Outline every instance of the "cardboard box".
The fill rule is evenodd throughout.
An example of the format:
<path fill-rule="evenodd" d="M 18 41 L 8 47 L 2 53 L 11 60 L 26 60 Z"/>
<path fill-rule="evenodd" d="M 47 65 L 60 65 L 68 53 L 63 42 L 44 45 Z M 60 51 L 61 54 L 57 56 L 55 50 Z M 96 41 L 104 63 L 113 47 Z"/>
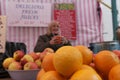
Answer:
<path fill-rule="evenodd" d="M 4 53 L 5 52 L 5 48 L 6 38 L 6 16 L 0 16 L 0 53 Z"/>

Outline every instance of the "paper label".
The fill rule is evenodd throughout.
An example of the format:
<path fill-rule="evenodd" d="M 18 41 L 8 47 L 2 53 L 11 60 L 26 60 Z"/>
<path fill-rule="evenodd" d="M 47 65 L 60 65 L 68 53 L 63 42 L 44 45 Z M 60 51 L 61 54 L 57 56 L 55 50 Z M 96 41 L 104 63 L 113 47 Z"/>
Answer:
<path fill-rule="evenodd" d="M 6 38 L 6 16 L 0 16 L 0 53 L 4 53 L 5 51 Z"/>

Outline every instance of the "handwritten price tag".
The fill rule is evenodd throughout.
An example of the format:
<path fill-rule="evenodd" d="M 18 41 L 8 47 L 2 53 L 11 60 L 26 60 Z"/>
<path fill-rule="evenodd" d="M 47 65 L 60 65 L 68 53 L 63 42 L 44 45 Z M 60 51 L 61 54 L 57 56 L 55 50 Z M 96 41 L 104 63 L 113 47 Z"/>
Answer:
<path fill-rule="evenodd" d="M 6 38 L 6 16 L 0 16 L 0 53 L 4 53 L 5 52 L 5 48 Z"/>

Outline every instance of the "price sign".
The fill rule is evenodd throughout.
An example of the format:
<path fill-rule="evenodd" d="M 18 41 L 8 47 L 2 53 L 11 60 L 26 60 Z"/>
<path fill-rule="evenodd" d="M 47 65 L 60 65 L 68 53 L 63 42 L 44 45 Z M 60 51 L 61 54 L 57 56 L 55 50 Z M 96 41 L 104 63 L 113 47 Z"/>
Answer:
<path fill-rule="evenodd" d="M 71 40 L 76 40 L 76 15 L 75 11 L 76 13 L 75 9 L 75 5 L 72 3 L 63 3 L 57 4 L 58 3 L 54 4 L 54 19 L 58 21 L 59 21 L 61 30 L 61 35 L 66 37 L 67 38 Z"/>
<path fill-rule="evenodd" d="M 5 52 L 5 48 L 6 38 L 6 16 L 0 16 L 0 53 L 4 53 Z"/>

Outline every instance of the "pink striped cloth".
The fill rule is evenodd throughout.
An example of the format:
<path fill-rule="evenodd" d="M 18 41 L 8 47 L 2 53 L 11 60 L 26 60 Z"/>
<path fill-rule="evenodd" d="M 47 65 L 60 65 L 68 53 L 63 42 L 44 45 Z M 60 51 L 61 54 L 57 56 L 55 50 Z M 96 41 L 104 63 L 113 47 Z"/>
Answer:
<path fill-rule="evenodd" d="M 98 13 L 97 8 L 98 5 L 96 1 L 98 0 L 29 0 L 29 1 L 29 2 L 36 1 L 40 3 L 42 2 L 45 3 L 56 3 L 54 2 L 61 3 L 67 3 L 71 2 L 75 3 L 76 7 L 76 12 L 77 14 L 76 13 L 77 28 L 76 26 L 77 39 L 75 40 L 71 41 L 72 45 L 82 45 L 89 46 L 89 43 L 99 42 L 103 41 L 103 37 L 102 32 L 103 34 L 103 29 L 101 23 L 101 21 L 100 21 Z M 45 33 L 46 32 L 46 28 L 40 27 L 14 27 L 8 26 L 7 35 L 7 40 L 9 41 L 20 42 L 24 42 L 27 46 L 27 51 L 29 52 L 33 51 L 33 47 L 34 48 L 39 35 L 41 35 Z M 6 4 L 5 6 L 6 0 L 1 0 L 2 4 L 1 2 L 2 10 L 1 8 L 2 12 L 2 15 L 5 15 L 6 13 Z M 27 2 L 28 0 L 13 0 L 14 1 L 22 1 Z"/>
<path fill-rule="evenodd" d="M 1 14 L 1 0 L 0 2 L 0 16 Z"/>

